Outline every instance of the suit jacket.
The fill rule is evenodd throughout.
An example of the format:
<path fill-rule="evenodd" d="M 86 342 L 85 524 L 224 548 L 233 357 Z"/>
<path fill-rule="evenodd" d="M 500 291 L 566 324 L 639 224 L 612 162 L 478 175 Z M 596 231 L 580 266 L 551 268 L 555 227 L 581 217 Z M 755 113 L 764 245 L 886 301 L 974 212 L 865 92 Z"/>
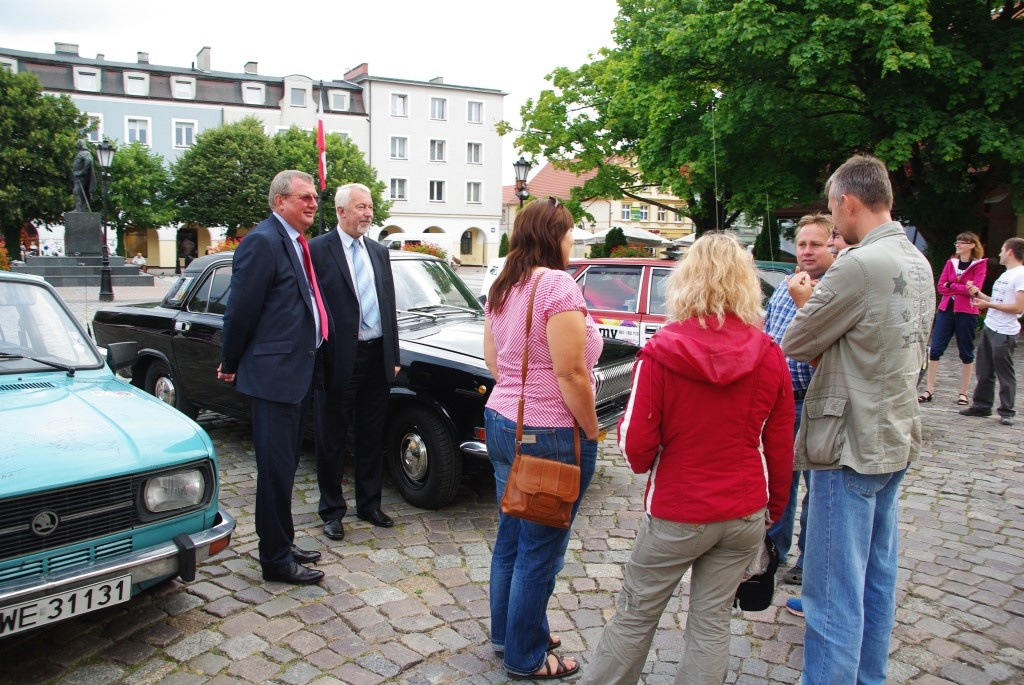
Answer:
<path fill-rule="evenodd" d="M 353 277 L 348 266 L 339 228 L 315 238 L 308 243 L 321 291 L 333 323 L 324 358 L 324 383 L 327 390 L 345 388 L 350 378 L 355 358 L 361 315 Z M 388 250 L 378 243 L 364 236 L 363 242 L 372 265 L 383 333 L 384 374 L 389 383 L 395 378 L 394 367 L 400 363 L 396 310 L 395 289 Z"/>
<path fill-rule="evenodd" d="M 301 402 L 308 394 L 313 378 L 317 344 L 314 313 L 304 269 L 285 228 L 276 216 L 272 215 L 257 226 L 241 241 L 234 255 L 231 292 L 224 317 L 222 347 L 222 372 L 236 374 L 236 386 L 239 391 L 252 397 L 293 404 Z"/>

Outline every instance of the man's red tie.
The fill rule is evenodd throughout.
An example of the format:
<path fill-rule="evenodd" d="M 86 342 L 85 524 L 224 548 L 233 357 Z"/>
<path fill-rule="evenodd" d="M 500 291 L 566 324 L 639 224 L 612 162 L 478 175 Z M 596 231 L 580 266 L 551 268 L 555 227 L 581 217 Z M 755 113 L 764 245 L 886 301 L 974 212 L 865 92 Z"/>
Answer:
<path fill-rule="evenodd" d="M 327 314 L 320 291 L 311 259 L 306 238 L 300 234 L 297 239 L 300 245 L 302 252 L 304 266 L 308 280 L 312 288 L 320 319 L 320 327 L 323 340 L 327 340 L 329 327 Z"/>

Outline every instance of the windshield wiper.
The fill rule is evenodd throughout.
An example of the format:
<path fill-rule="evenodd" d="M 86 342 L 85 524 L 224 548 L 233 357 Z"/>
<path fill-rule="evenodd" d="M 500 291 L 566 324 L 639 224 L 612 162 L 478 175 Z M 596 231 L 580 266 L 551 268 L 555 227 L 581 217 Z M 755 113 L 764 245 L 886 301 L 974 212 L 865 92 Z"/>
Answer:
<path fill-rule="evenodd" d="M 429 309 L 442 308 L 468 313 L 476 315 L 483 314 L 480 310 L 473 309 L 450 304 L 436 304 L 422 307 L 418 307 L 412 308 L 412 311 L 420 311 Z"/>
<path fill-rule="evenodd" d="M 423 308 L 413 308 L 409 310 L 397 310 L 397 315 L 402 316 L 412 316 L 426 318 L 432 321 L 436 321 L 437 317 L 419 310 Z"/>
<path fill-rule="evenodd" d="M 11 353 L 0 352 L 0 360 L 26 359 L 35 362 L 61 370 L 66 371 L 69 377 L 74 377 L 76 368 L 72 366 L 58 362 L 40 358 Z"/>

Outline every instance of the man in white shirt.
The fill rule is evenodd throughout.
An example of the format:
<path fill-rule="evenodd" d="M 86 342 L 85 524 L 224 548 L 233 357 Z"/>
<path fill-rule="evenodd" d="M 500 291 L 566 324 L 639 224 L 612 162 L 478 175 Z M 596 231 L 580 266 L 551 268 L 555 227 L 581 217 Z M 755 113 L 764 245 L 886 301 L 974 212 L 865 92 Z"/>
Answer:
<path fill-rule="evenodd" d="M 967 282 L 973 305 L 988 312 L 976 355 L 976 385 L 971 406 L 961 410 L 960 415 L 991 417 L 997 378 L 1000 386 L 999 394 L 1000 404 L 998 411 L 1002 425 L 1013 425 L 1016 385 L 1013 354 L 1021 327 L 1019 318 L 1024 312 L 1024 238 L 1009 238 L 1003 245 L 999 257 L 1000 264 L 1006 267 L 1006 271 L 994 282 L 991 296 L 983 294 L 977 285 Z"/>

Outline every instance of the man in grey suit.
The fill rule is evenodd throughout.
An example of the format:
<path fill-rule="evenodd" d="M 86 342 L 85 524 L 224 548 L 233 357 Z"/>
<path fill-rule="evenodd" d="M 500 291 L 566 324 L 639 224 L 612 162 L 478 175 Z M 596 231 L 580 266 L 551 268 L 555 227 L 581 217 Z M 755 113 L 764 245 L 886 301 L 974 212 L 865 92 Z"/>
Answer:
<path fill-rule="evenodd" d="M 324 523 L 324 535 L 337 541 L 344 538 L 343 518 L 348 508 L 341 488 L 346 444 L 350 424 L 354 430 L 356 516 L 377 526 L 391 527 L 394 521 L 380 510 L 383 469 L 383 433 L 390 387 L 400 367 L 394 283 L 387 249 L 365 236 L 373 221 L 373 206 L 370 191 L 365 185 L 353 183 L 339 187 L 335 199 L 338 228 L 309 242 L 313 261 L 334 326 L 326 351 L 324 389 L 315 393 L 317 475 L 320 492 L 319 514 Z"/>
<path fill-rule="evenodd" d="M 310 175 L 292 170 L 280 172 L 271 183 L 268 199 L 272 214 L 244 237 L 235 253 L 230 297 L 224 317 L 221 361 L 217 377 L 234 385 L 250 399 L 257 478 L 255 520 L 263 578 L 294 584 L 318 583 L 324 572 L 301 565 L 319 560 L 320 553 L 295 546 L 291 506 L 292 491 L 309 403 L 320 364 L 320 348 L 330 332 L 330 322 L 307 254 L 304 233 L 313 223 L 317 208 L 317 195 Z"/>

